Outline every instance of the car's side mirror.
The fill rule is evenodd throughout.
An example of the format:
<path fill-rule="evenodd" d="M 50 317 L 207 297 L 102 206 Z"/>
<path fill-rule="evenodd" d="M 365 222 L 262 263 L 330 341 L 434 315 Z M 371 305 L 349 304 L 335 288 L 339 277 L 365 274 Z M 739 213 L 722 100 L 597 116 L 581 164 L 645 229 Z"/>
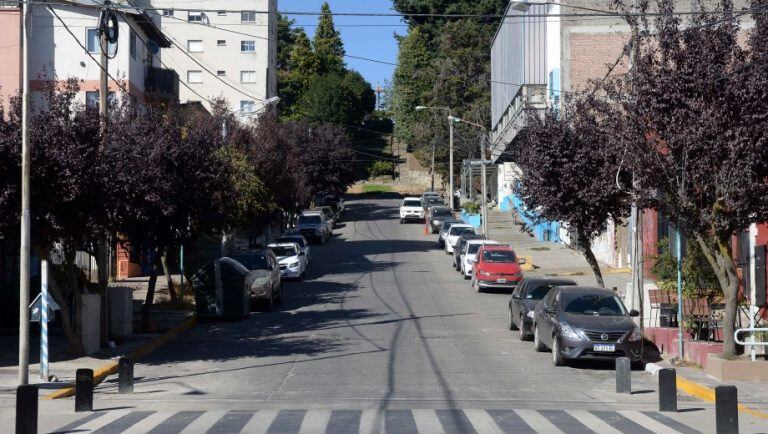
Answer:
<path fill-rule="evenodd" d="M 512 298 L 515 299 L 522 299 L 522 297 L 518 294 L 512 294 Z"/>
<path fill-rule="evenodd" d="M 631 309 L 629 312 L 629 316 L 632 317 L 637 317 L 641 314 L 640 313 L 639 311 L 635 309 Z"/>
<path fill-rule="evenodd" d="M 544 308 L 544 312 L 548 314 L 555 314 L 556 312 L 556 308 L 553 306 L 549 306 L 551 307 L 546 307 Z"/>
<path fill-rule="evenodd" d="M 526 259 L 524 258 L 518 258 L 518 261 L 517 261 L 519 265 L 522 265 L 527 263 Z"/>
<path fill-rule="evenodd" d="M 469 258 L 468 263 L 472 264 L 476 264 L 477 262 L 478 261 L 474 259 L 470 259 Z"/>

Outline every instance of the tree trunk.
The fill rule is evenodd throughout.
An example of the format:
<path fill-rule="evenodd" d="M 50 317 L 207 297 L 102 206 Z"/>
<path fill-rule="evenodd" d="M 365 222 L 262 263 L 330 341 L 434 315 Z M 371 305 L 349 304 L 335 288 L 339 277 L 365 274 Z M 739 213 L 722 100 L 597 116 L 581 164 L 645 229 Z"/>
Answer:
<path fill-rule="evenodd" d="M 176 301 L 178 299 L 178 295 L 172 278 L 169 270 L 168 263 L 168 255 L 170 248 L 168 247 L 163 250 L 163 254 L 161 258 L 161 262 L 163 271 L 166 279 L 169 293 L 172 301 Z"/>
<path fill-rule="evenodd" d="M 590 266 L 595 276 L 597 284 L 600 288 L 605 288 L 604 280 L 598 263 L 591 248 L 591 240 L 580 231 L 577 231 L 578 243 L 579 247 L 583 250 L 583 254 Z"/>
<path fill-rule="evenodd" d="M 108 292 L 109 274 L 108 270 L 109 252 L 109 241 L 106 239 L 100 239 L 94 243 L 94 255 L 97 265 L 97 270 L 98 288 L 101 295 L 101 313 L 100 318 L 101 322 L 100 327 L 102 344 L 106 344 L 111 335 L 109 315 L 109 296 Z"/>
<path fill-rule="evenodd" d="M 725 240 L 715 237 L 714 244 L 710 243 L 700 234 L 696 234 L 696 238 L 707 260 L 717 277 L 724 296 L 725 308 L 723 320 L 723 350 L 722 357 L 728 359 L 736 357 L 736 344 L 734 338 L 735 327 L 738 313 L 738 292 L 740 283 L 730 246 L 730 240 Z"/>
<path fill-rule="evenodd" d="M 76 332 L 75 327 L 71 320 L 71 311 L 69 302 L 60 290 L 55 277 L 55 274 L 50 271 L 48 280 L 50 293 L 59 305 L 61 310 L 60 311 L 61 323 L 64 334 L 69 346 L 69 350 L 72 356 L 77 357 L 85 356 L 85 350 L 81 339 Z M 80 296 L 75 296 L 76 303 L 80 300 Z M 77 293 L 77 291 L 72 292 Z"/>
<path fill-rule="evenodd" d="M 153 308 L 155 290 L 157 279 L 157 270 L 163 265 L 160 263 L 159 250 L 158 250 L 153 261 L 150 273 L 147 292 L 144 303 L 141 310 L 142 330 L 145 333 L 150 333 L 153 331 L 152 318 L 152 306 Z"/>

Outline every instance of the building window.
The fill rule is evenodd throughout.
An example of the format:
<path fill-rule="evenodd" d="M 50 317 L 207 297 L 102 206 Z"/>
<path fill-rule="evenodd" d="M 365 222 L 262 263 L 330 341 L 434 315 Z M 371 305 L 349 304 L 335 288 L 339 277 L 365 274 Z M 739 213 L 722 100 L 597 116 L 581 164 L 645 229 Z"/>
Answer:
<path fill-rule="evenodd" d="M 255 22 L 256 20 L 256 12 L 254 11 L 242 11 L 241 14 L 241 22 Z"/>
<path fill-rule="evenodd" d="M 135 60 L 136 58 L 137 45 L 136 41 L 136 37 L 137 37 L 134 31 L 130 29 L 129 42 L 129 50 L 131 58 Z"/>
<path fill-rule="evenodd" d="M 240 111 L 244 114 L 248 114 L 252 112 L 253 112 L 255 106 L 255 102 L 251 100 L 243 100 L 245 101 L 240 101 Z"/>
<path fill-rule="evenodd" d="M 226 40 L 217 40 L 217 46 L 221 47 L 225 47 L 227 45 Z"/>
<path fill-rule="evenodd" d="M 188 40 L 188 47 L 187 45 L 188 52 L 202 52 L 203 50 L 203 44 L 202 40 Z"/>
<path fill-rule="evenodd" d="M 191 22 L 202 22 L 203 20 L 203 13 L 201 12 L 195 12 L 189 11 L 188 14 L 188 21 Z"/>
<path fill-rule="evenodd" d="M 255 41 L 253 40 L 250 40 L 246 41 L 241 41 L 241 52 L 255 52 Z"/>
<path fill-rule="evenodd" d="M 174 15 L 174 10 L 172 9 L 163 9 L 162 14 L 164 16 L 169 17 L 173 17 Z"/>
<path fill-rule="evenodd" d="M 202 71 L 198 70 L 191 70 L 187 72 L 187 82 L 190 83 L 202 83 Z"/>
<path fill-rule="evenodd" d="M 85 95 L 86 99 L 86 108 L 88 109 L 99 110 L 100 103 L 99 99 L 100 91 L 86 91 Z M 116 95 L 114 91 L 110 91 L 107 95 L 107 101 L 109 106 L 116 104 L 117 100 Z"/>
<path fill-rule="evenodd" d="M 256 72 L 254 71 L 241 71 L 241 82 L 244 83 L 255 83 L 256 81 Z"/>
<path fill-rule="evenodd" d="M 218 70 L 217 72 L 217 76 L 222 77 L 226 76 L 226 71 L 222 70 Z"/>
<path fill-rule="evenodd" d="M 100 53 L 100 38 L 97 29 L 86 29 L 86 45 L 88 52 L 93 53 Z M 110 55 L 114 55 L 116 52 L 116 48 L 115 44 L 110 43 L 109 46 L 108 51 Z"/>

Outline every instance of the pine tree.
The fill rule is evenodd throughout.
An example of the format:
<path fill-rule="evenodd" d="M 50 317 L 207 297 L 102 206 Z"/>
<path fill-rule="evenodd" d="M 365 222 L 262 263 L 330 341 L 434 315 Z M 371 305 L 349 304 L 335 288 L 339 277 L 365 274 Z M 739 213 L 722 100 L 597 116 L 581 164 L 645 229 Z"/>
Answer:
<path fill-rule="evenodd" d="M 297 73 L 300 81 L 305 88 L 308 85 L 310 78 L 318 72 L 318 56 L 313 52 L 311 44 L 305 32 L 302 30 L 297 33 L 290 60 L 293 72 Z"/>
<path fill-rule="evenodd" d="M 330 8 L 327 2 L 324 2 L 321 8 L 321 15 L 319 19 L 313 42 L 315 54 L 318 61 L 318 71 L 320 75 L 331 72 L 340 72 L 344 70 L 344 63 L 343 58 L 345 53 L 340 34 L 335 28 Z"/>

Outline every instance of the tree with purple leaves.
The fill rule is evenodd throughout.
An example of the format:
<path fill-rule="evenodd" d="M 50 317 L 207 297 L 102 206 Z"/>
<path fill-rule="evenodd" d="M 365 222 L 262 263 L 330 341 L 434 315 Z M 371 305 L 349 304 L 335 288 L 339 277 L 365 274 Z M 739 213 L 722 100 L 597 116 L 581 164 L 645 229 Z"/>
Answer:
<path fill-rule="evenodd" d="M 517 161 L 523 172 L 523 179 L 518 191 L 534 219 L 564 222 L 574 235 L 576 243 L 592 268 L 598 285 L 603 287 L 604 283 L 601 271 L 592 249 L 592 240 L 604 230 L 609 219 L 619 223 L 626 217 L 630 209 L 630 198 L 629 191 L 617 184 L 617 172 L 620 166 L 621 155 L 616 147 L 606 145 L 610 143 L 613 135 L 600 126 L 604 113 L 610 106 L 589 93 L 573 95 L 568 104 L 559 111 L 549 110 L 542 116 L 536 109 L 528 112 L 528 128 L 524 143 L 516 150 Z"/>
<path fill-rule="evenodd" d="M 716 9 L 695 15 L 685 24 L 678 15 L 662 14 L 653 20 L 628 18 L 628 23 L 637 28 L 636 53 L 632 74 L 608 86 L 608 97 L 620 103 L 612 118 L 611 127 L 615 134 L 610 143 L 623 149 L 633 172 L 637 196 L 645 206 L 652 207 L 665 214 L 698 243 L 717 277 L 725 299 L 723 326 L 724 346 L 723 355 L 728 358 L 736 356 L 736 345 L 733 338 L 739 299 L 740 278 L 734 260 L 732 237 L 752 223 L 768 220 L 768 116 L 768 18 L 764 12 L 768 5 L 767 0 L 752 0 L 748 12 L 734 12 L 731 0 L 722 0 Z M 750 18 L 756 22 L 744 44 L 739 19 Z M 672 0 L 660 0 L 657 5 L 660 12 L 674 12 Z M 642 12 L 648 11 L 648 2 L 640 4 Z M 620 0 L 617 8 L 627 9 Z"/>

